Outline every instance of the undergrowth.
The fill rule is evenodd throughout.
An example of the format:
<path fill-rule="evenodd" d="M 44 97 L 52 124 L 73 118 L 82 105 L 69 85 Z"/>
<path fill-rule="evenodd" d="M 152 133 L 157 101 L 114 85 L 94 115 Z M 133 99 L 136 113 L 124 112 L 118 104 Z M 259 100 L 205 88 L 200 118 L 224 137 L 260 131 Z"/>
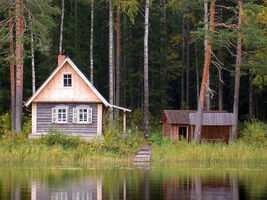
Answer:
<path fill-rule="evenodd" d="M 153 135 L 150 139 L 153 147 L 152 157 L 152 161 L 167 164 L 195 163 L 214 164 L 224 164 L 261 163 L 267 163 L 267 125 L 262 122 L 256 121 L 255 120 L 251 122 L 245 122 L 240 130 L 239 137 L 236 141 L 229 144 L 223 143 L 218 143 L 210 144 L 212 143 L 202 142 L 200 146 L 193 142 L 189 143 L 184 140 L 180 141 L 174 141 L 167 138 L 162 138 L 161 133 L 157 133 Z"/>
<path fill-rule="evenodd" d="M 168 138 L 162 138 L 162 132 L 154 129 L 147 142 L 143 138 L 143 134 L 134 129 L 123 137 L 121 131 L 110 125 L 106 128 L 103 137 L 97 137 L 91 141 L 82 140 L 78 137 L 71 136 L 66 133 L 51 129 L 47 135 L 39 139 L 35 139 L 29 140 L 26 133 L 20 135 L 10 132 L 9 115 L 5 114 L 1 118 L 0 158 L 0 162 L 16 162 L 37 163 L 41 165 L 53 165 L 58 164 L 62 165 L 103 166 L 105 167 L 113 165 L 128 166 L 132 163 L 133 157 L 138 151 L 140 147 L 149 143 L 152 147 L 152 163 L 164 164 L 168 165 L 184 163 L 210 164 L 253 163 L 267 163 L 267 125 L 262 122 L 255 121 L 244 123 L 239 133 L 240 138 L 231 144 L 221 143 L 203 143 L 200 145 L 193 143 L 188 143 L 184 140 L 180 141 L 173 141 Z"/>
<path fill-rule="evenodd" d="M 51 128 L 48 134 L 39 139 L 27 139 L 26 135 L 13 134 L 10 132 L 4 133 L 0 142 L 0 162 L 14 161 L 31 163 L 48 164 L 87 165 L 103 164 L 103 166 L 107 166 L 116 164 L 129 165 L 131 162 L 133 157 L 137 152 L 139 148 L 145 141 L 141 138 L 132 134 L 125 137 L 122 137 L 120 132 L 110 125 L 106 130 L 103 138 L 96 138 L 91 141 L 87 141 L 83 140 L 78 137 L 71 136 L 66 133 L 52 129 Z"/>

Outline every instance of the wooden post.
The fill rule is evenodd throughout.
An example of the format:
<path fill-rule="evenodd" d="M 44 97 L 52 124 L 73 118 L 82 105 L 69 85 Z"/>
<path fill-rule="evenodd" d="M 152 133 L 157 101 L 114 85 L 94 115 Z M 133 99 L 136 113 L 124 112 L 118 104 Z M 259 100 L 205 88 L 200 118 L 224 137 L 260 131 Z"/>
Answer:
<path fill-rule="evenodd" d="M 189 126 L 186 126 L 186 141 L 189 142 Z"/>
<path fill-rule="evenodd" d="M 124 109 L 123 114 L 123 131 L 125 135 L 126 133 L 126 112 Z"/>

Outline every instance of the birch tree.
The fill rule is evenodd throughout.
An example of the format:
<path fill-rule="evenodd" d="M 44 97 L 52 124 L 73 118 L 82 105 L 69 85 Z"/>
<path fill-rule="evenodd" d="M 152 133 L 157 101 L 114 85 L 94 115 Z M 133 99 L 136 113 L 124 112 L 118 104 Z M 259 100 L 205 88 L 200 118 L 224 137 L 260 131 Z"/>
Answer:
<path fill-rule="evenodd" d="M 91 18 L 90 33 L 90 80 L 93 85 L 94 68 L 93 53 L 93 49 L 94 33 L 94 0 L 91 0 Z"/>
<path fill-rule="evenodd" d="M 35 63 L 34 48 L 34 34 L 32 30 L 31 31 L 30 35 L 31 47 L 31 60 L 32 76 L 32 94 L 34 94 L 36 89 L 35 82 Z M 32 22 L 31 24 L 31 30 L 32 28 Z M 30 19 L 31 19 L 30 15 L 29 18 Z"/>
<path fill-rule="evenodd" d="M 120 10 L 119 3 L 117 6 L 117 10 L 116 15 L 117 13 L 116 20 L 117 18 L 116 25 L 116 30 L 117 34 L 116 41 L 116 90 L 115 94 L 116 93 L 115 97 L 116 105 L 120 106 L 120 56 L 120 47 L 121 33 L 121 29 Z M 118 109 L 116 112 L 116 122 L 118 126 L 118 121 L 119 111 Z"/>
<path fill-rule="evenodd" d="M 114 79 L 113 75 L 114 71 L 114 66 L 113 45 L 114 40 L 113 37 L 113 0 L 109 0 L 109 103 L 113 105 L 114 103 L 114 82 L 113 78 Z M 109 113 L 110 122 L 113 123 L 113 108 L 110 108 L 110 115 Z"/>
<path fill-rule="evenodd" d="M 149 122 L 149 93 L 148 68 L 148 45 L 149 27 L 149 12 L 150 2 L 151 1 L 147 0 L 145 2 L 145 14 L 144 33 L 144 115 L 145 133 L 145 138 L 149 137 L 148 136 Z"/>

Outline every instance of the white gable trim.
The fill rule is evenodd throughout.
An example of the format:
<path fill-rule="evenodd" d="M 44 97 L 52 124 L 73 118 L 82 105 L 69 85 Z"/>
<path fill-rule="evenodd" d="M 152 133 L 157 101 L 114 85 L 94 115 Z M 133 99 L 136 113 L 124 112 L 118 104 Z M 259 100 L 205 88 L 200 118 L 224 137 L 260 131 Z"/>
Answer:
<path fill-rule="evenodd" d="M 111 109 L 112 108 L 115 108 L 121 110 L 125 112 L 131 112 L 131 110 L 120 106 L 110 104 Z"/>
<path fill-rule="evenodd" d="M 33 96 L 29 99 L 25 105 L 28 107 L 37 96 L 45 87 L 49 82 L 56 74 L 64 65 L 67 61 L 80 76 L 86 83 L 89 87 L 89 88 L 93 90 L 93 91 L 96 95 L 102 102 L 106 107 L 110 106 L 110 105 L 105 99 L 97 90 L 88 80 L 84 75 L 71 60 L 71 59 L 67 57 L 62 63 L 62 64 L 57 67 L 48 78 L 40 87 Z"/>

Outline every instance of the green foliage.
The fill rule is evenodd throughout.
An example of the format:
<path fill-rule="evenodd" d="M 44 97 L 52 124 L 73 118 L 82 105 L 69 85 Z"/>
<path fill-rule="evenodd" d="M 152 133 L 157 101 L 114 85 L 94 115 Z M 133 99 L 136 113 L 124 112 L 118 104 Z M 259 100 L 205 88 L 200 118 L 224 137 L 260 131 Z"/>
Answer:
<path fill-rule="evenodd" d="M 166 139 L 164 138 L 163 137 L 162 132 L 160 131 L 154 131 L 156 132 L 152 132 L 148 140 L 149 142 L 154 144 L 161 145 L 163 141 L 163 139 Z"/>
<path fill-rule="evenodd" d="M 181 104 L 181 109 L 184 110 L 189 110 L 189 106 L 187 106 L 185 101 L 182 101 Z"/>
<path fill-rule="evenodd" d="M 267 124 L 264 123 L 256 120 L 251 121 L 253 122 L 247 122 L 249 121 L 244 122 L 243 128 L 244 129 L 240 131 L 242 135 L 242 139 L 247 143 L 252 145 L 259 146 L 264 145 L 267 140 Z"/>
<path fill-rule="evenodd" d="M 4 134 L 9 133 L 11 130 L 11 116 L 8 112 L 0 116 L 0 136 Z"/>
<path fill-rule="evenodd" d="M 135 109 L 130 115 L 131 121 L 135 126 L 142 127 L 143 123 L 143 114 L 141 109 L 139 108 L 137 109 Z"/>
<path fill-rule="evenodd" d="M 41 143 L 46 145 L 48 146 L 59 145 L 66 149 L 71 148 L 77 148 L 81 142 L 81 140 L 77 137 L 67 135 L 65 132 L 59 131 L 52 128 L 50 128 L 48 134 L 41 138 Z"/>
<path fill-rule="evenodd" d="M 185 164 L 225 164 L 223 165 L 232 164 L 266 163 L 267 159 L 267 154 L 266 147 L 267 143 L 266 140 L 262 146 L 256 146 L 243 141 L 244 140 L 238 140 L 230 144 L 222 143 L 208 143 L 204 142 L 200 145 L 196 145 L 194 142 L 190 143 L 184 140 L 180 141 L 173 141 L 168 138 L 164 138 L 161 145 L 153 144 L 152 149 L 152 161 L 158 163 L 170 165 Z"/>
<path fill-rule="evenodd" d="M 32 115 L 28 116 L 23 115 L 23 122 L 22 133 L 26 136 L 28 136 L 32 131 L 32 123 L 31 116 Z"/>

